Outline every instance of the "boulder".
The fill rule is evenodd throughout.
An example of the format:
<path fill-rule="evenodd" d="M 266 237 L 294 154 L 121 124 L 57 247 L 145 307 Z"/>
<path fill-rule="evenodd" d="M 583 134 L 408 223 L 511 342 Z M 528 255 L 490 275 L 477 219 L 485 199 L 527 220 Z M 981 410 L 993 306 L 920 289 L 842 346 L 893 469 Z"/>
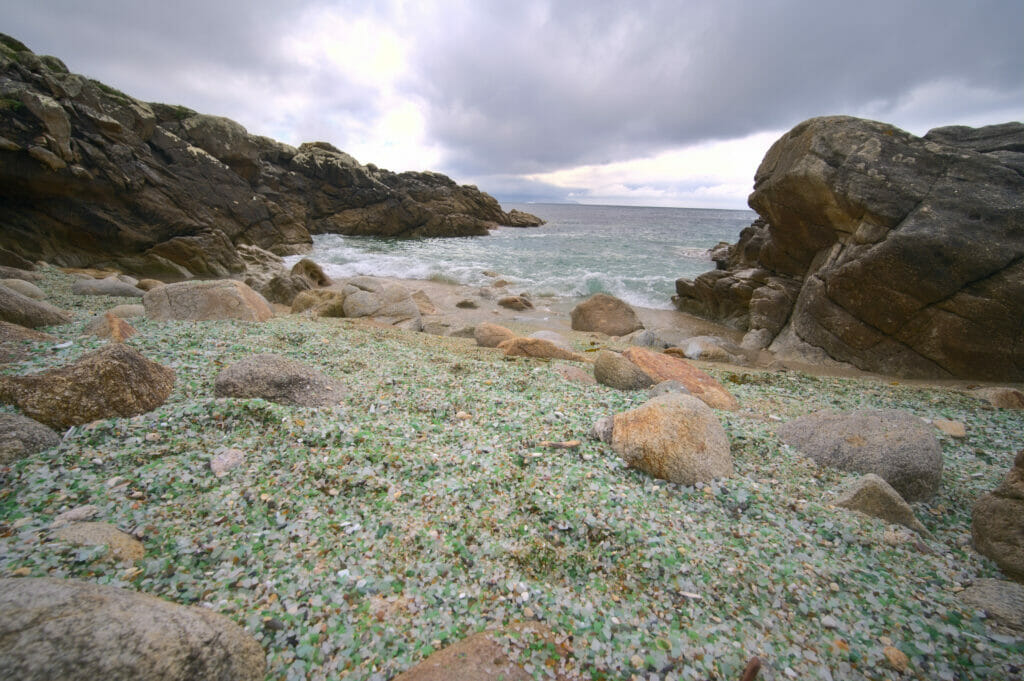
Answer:
<path fill-rule="evenodd" d="M 822 412 L 800 417 L 778 427 L 777 433 L 781 440 L 822 465 L 863 474 L 873 473 L 885 480 L 908 502 L 926 501 L 935 495 L 941 482 L 943 463 L 941 447 L 932 429 L 921 419 L 911 414 L 896 410 L 864 410 L 847 413 Z"/>
<path fill-rule="evenodd" d="M 0 376 L 0 401 L 14 404 L 31 418 L 57 430 L 103 418 L 138 415 L 150 411 L 163 403 L 170 395 L 174 382 L 174 371 L 144 357 L 136 350 L 122 343 L 112 343 L 85 355 L 69 365 L 26 376 Z"/>
<path fill-rule="evenodd" d="M 575 306 L 571 312 L 571 326 L 572 330 L 600 332 L 610 336 L 624 336 L 644 327 L 633 308 L 623 301 L 613 296 L 602 293 L 598 293 Z"/>
<path fill-rule="evenodd" d="M 506 296 L 498 299 L 497 304 L 502 307 L 516 311 L 523 311 L 531 309 L 534 307 L 531 301 L 526 296 L 518 295 L 516 296 Z"/>
<path fill-rule="evenodd" d="M 133 561 L 143 558 L 145 554 L 145 550 L 141 542 L 130 535 L 107 523 L 97 522 L 74 522 L 63 526 L 53 531 L 53 537 L 78 546 L 92 546 L 103 545 L 107 547 L 110 557 L 118 561 Z"/>
<path fill-rule="evenodd" d="M 510 330 L 502 326 L 485 322 L 477 325 L 474 330 L 474 335 L 477 345 L 484 347 L 497 347 L 503 342 L 516 338 L 516 334 Z"/>
<path fill-rule="evenodd" d="M 10 362 L 19 361 L 29 356 L 33 344 L 40 343 L 58 343 L 57 337 L 4 321 L 0 321 L 0 364 Z"/>
<path fill-rule="evenodd" d="M 743 346 L 757 349 L 771 340 L 770 350 L 786 360 L 793 344 L 807 343 L 831 357 L 864 370 L 907 377 L 1024 380 L 1024 344 L 1019 343 L 1019 320 L 1024 314 L 1024 176 L 1019 170 L 1024 150 L 1024 122 L 977 129 L 941 128 L 919 138 L 884 123 L 840 116 L 809 119 L 793 128 L 770 148 L 757 171 L 749 204 L 760 216 L 719 261 L 719 269 L 677 283 L 676 307 L 748 330 Z"/>
<path fill-rule="evenodd" d="M 1017 453 L 1013 466 L 1002 483 L 997 488 L 981 497 L 974 506 L 972 516 L 972 538 L 977 551 L 993 560 L 1006 575 L 1018 582 L 1024 583 L 1024 449 Z"/>
<path fill-rule="evenodd" d="M 0 610 L 6 614 L 0 621 L 0 666 L 11 679 L 61 679 L 65 681 L 95 681 L 99 679 L 135 679 L 139 681 L 183 681 L 187 679 L 215 679 L 239 681 L 262 681 L 266 669 L 265 653 L 257 641 L 229 619 L 202 607 L 185 607 L 141 593 L 82 581 L 51 578 L 0 578 Z"/>
<path fill-rule="evenodd" d="M 145 292 L 165 285 L 165 282 L 159 280 L 148 278 L 144 278 L 138 281 L 137 288 Z"/>
<path fill-rule="evenodd" d="M 744 350 L 732 342 L 713 336 L 696 336 L 686 340 L 680 348 L 687 359 L 734 364 L 743 364 L 747 363 Z"/>
<path fill-rule="evenodd" d="M 724 429 L 708 406 L 694 397 L 680 394 L 669 394 L 652 399 L 635 409 L 615 415 L 611 441 L 612 449 L 624 459 L 629 466 L 643 471 L 654 477 L 685 485 L 708 482 L 715 478 L 730 477 L 733 473 L 733 464 L 728 439 Z"/>
<path fill-rule="evenodd" d="M 138 333 L 132 326 L 122 319 L 116 316 L 110 310 L 103 315 L 96 317 L 85 327 L 84 333 L 101 338 L 109 339 L 115 342 L 122 342 Z"/>
<path fill-rule="evenodd" d="M 507 213 L 507 217 L 502 223 L 503 226 L 518 227 L 534 227 L 546 224 L 546 221 L 536 216 L 517 209 L 513 209 Z"/>
<path fill-rule="evenodd" d="M 145 307 L 141 304 L 123 304 L 114 307 L 109 310 L 112 315 L 121 319 L 126 319 L 142 317 L 145 315 Z"/>
<path fill-rule="evenodd" d="M 675 393 L 690 395 L 691 393 L 687 387 L 682 382 L 675 380 L 666 380 L 658 383 L 649 389 L 648 394 L 649 399 L 666 394 Z"/>
<path fill-rule="evenodd" d="M 350 280 L 344 289 L 345 297 L 343 308 L 346 317 L 373 317 L 385 323 L 416 331 L 422 330 L 422 321 L 418 306 L 411 296 L 409 291 L 402 286 L 394 284 L 383 284 L 379 282 L 368 284 L 364 281 Z"/>
<path fill-rule="evenodd" d="M 296 360 L 273 354 L 258 354 L 246 358 L 223 369 L 215 379 L 214 392 L 218 397 L 257 398 L 288 405 L 310 407 L 331 406 L 339 404 L 347 392 L 343 384 Z"/>
<path fill-rule="evenodd" d="M 15 461 L 59 444 L 60 440 L 59 435 L 49 428 L 34 420 L 18 414 L 6 413 L 0 413 L 0 466 L 5 466 Z"/>
<path fill-rule="evenodd" d="M 35 300 L 5 286 L 0 285 L 0 320 L 30 328 L 59 325 L 71 322 L 71 316 L 48 303 Z"/>
<path fill-rule="evenodd" d="M 1024 409 L 1024 393 L 1016 389 L 1005 387 L 987 387 L 973 390 L 968 393 L 979 399 L 984 400 L 994 407 L 1004 409 Z"/>
<path fill-rule="evenodd" d="M 192 281 L 169 284 L 146 292 L 143 298 L 147 318 L 157 321 L 184 320 L 196 321 L 234 319 L 249 321 L 265 321 L 273 316 L 273 311 L 265 299 L 242 282 L 227 280 L 212 281 Z"/>
<path fill-rule="evenodd" d="M 584 362 L 588 362 L 587 358 L 579 354 L 563 348 L 549 341 L 537 338 L 516 337 L 502 342 L 498 345 L 498 349 L 502 350 L 506 356 L 513 356 L 530 357 Z"/>
<path fill-rule="evenodd" d="M 836 506 L 853 510 L 881 519 L 887 522 L 902 525 L 924 536 L 930 536 L 927 530 L 916 517 L 909 505 L 884 479 L 874 474 L 868 474 L 859 478 L 840 497 L 836 502 Z"/>
<path fill-rule="evenodd" d="M 1003 580 L 983 578 L 976 580 L 957 596 L 966 606 L 983 611 L 1000 625 L 1019 632 L 1024 632 L 1024 585 Z"/>
<path fill-rule="evenodd" d="M 557 364 L 552 368 L 565 380 L 575 384 L 587 386 L 592 385 L 596 385 L 597 381 L 592 375 L 583 369 L 574 365 L 562 364 Z"/>
<path fill-rule="evenodd" d="M 127 284 L 116 277 L 108 277 L 103 279 L 81 278 L 76 280 L 72 287 L 72 293 L 79 295 L 110 296 L 121 297 L 142 297 L 145 292 L 135 286 Z"/>
<path fill-rule="evenodd" d="M 4 279 L 0 280 L 0 284 L 25 296 L 35 300 L 45 300 L 46 294 L 38 286 L 28 281 L 21 279 L 12 278 L 10 279 Z"/>
<path fill-rule="evenodd" d="M 7 279 L 17 279 L 31 282 L 42 280 L 42 275 L 36 272 L 9 266 L 0 265 L 0 278 Z"/>
<path fill-rule="evenodd" d="M 620 390 L 640 390 L 651 386 L 655 383 L 651 377 L 632 362 L 618 353 L 607 350 L 600 350 L 597 354 L 594 364 L 594 377 L 598 383 Z"/>
<path fill-rule="evenodd" d="M 653 385 L 668 380 L 675 380 L 683 383 L 692 395 L 700 399 L 713 408 L 728 410 L 738 409 L 738 401 L 717 380 L 693 366 L 685 360 L 666 354 L 653 352 L 645 348 L 630 347 L 623 353 L 624 357 L 635 364 L 651 378 Z"/>
<path fill-rule="evenodd" d="M 308 288 L 313 288 L 327 286 L 331 285 L 332 281 L 324 272 L 321 266 L 315 262 L 307 258 L 302 258 L 293 266 L 290 272 L 292 276 L 300 277 L 308 283 Z"/>
<path fill-rule="evenodd" d="M 265 249 L 249 244 L 241 244 L 236 247 L 238 255 L 245 267 L 243 278 L 244 282 L 253 289 L 262 293 L 262 289 L 276 276 L 288 274 L 282 257 Z"/>
<path fill-rule="evenodd" d="M 273 277 L 258 291 L 270 302 L 291 306 L 298 294 L 311 288 L 309 281 L 304 277 L 283 273 Z"/>
<path fill-rule="evenodd" d="M 298 293 L 292 302 L 291 309 L 292 314 L 307 312 L 312 316 L 338 318 L 345 316 L 344 305 L 345 295 L 342 291 L 313 289 Z"/>

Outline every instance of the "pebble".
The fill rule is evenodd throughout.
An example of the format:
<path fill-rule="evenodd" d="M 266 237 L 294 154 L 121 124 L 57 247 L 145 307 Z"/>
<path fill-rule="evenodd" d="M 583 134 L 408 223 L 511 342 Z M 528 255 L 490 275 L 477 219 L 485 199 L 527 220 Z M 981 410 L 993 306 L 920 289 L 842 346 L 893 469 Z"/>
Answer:
<path fill-rule="evenodd" d="M 897 671 L 902 672 L 906 671 L 909 663 L 909 659 L 906 654 L 897 648 L 890 645 L 883 648 L 883 653 L 891 666 Z"/>
<path fill-rule="evenodd" d="M 831 615 L 827 615 L 820 618 L 820 623 L 824 628 L 831 629 L 838 629 L 840 625 L 839 621 Z"/>

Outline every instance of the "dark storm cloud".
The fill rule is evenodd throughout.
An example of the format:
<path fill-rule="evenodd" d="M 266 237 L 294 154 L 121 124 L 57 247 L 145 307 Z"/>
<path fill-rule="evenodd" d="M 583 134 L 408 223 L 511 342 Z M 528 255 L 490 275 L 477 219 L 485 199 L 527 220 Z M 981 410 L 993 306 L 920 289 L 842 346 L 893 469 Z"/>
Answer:
<path fill-rule="evenodd" d="M 861 2 L 587 2 L 474 3 L 474 13 L 438 23 L 437 33 L 416 40 L 418 70 L 409 82 L 429 103 L 429 131 L 451 153 L 450 163 L 464 173 L 531 172 L 640 156 L 662 149 L 712 139 L 734 138 L 761 130 L 784 129 L 812 115 L 871 111 L 883 116 L 899 109 L 916 87 L 932 84 L 948 87 L 949 107 L 976 116 L 982 107 L 1024 108 L 1024 49 L 1019 32 L 1024 24 L 1024 3 L 1014 0 L 979 2 L 872 0 Z M 964 85 L 992 92 L 975 105 L 960 100 Z"/>

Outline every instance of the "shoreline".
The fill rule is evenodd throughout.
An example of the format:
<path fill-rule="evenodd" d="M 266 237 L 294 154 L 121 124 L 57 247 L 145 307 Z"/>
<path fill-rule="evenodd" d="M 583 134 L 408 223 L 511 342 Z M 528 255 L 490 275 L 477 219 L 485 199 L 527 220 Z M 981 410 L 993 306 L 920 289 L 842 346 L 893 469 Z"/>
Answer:
<path fill-rule="evenodd" d="M 614 350 L 622 350 L 630 345 L 629 336 L 611 337 L 598 332 L 576 331 L 571 328 L 570 312 L 585 297 L 535 296 L 525 292 L 534 305 L 534 309 L 519 311 L 505 308 L 496 303 L 501 297 L 525 293 L 510 285 L 498 287 L 483 287 L 431 280 L 373 276 L 374 279 L 403 286 L 412 294 L 422 291 L 435 309 L 435 313 L 423 314 L 424 332 L 443 336 L 483 322 L 498 324 L 526 336 L 541 330 L 562 334 L 571 345 L 583 349 L 593 346 L 595 342 Z M 1024 389 L 1024 383 L 973 380 L 957 378 L 907 378 L 864 371 L 851 365 L 844 366 L 811 363 L 778 358 L 768 350 L 747 354 L 748 363 L 742 364 L 703 360 L 687 360 L 703 367 L 716 367 L 737 372 L 792 371 L 819 377 L 849 378 L 917 387 L 934 387 L 957 389 L 985 386 L 1002 386 Z M 715 336 L 738 345 L 745 333 L 729 326 L 676 310 L 648 308 L 631 305 L 646 329 L 664 331 L 669 337 L 678 337 L 678 342 L 697 336 Z M 477 308 L 458 307 L 457 302 L 472 300 Z M 274 306 L 279 314 L 291 314 L 286 306 Z M 325 288 L 337 287 L 346 279 L 339 279 Z M 496 282 L 501 280 L 499 275 L 493 278 Z"/>

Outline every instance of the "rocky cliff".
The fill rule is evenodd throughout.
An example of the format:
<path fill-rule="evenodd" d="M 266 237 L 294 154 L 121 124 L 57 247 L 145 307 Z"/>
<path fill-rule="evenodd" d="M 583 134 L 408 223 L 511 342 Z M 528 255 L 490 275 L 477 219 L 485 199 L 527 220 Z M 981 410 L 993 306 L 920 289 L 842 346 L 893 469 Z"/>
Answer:
<path fill-rule="evenodd" d="M 782 356 L 826 356 L 867 370 L 908 377 L 1024 380 L 1024 123 L 1011 123 L 977 129 L 956 126 L 937 129 L 920 138 L 886 124 L 848 117 L 814 118 L 795 127 L 772 146 L 757 171 L 749 204 L 760 216 L 733 245 L 712 252 L 719 268 L 692 280 L 678 279 L 675 303 L 679 309 L 726 322 L 748 331 L 743 343 L 750 348 L 768 347 Z"/>
<path fill-rule="evenodd" d="M 36 55 L 19 42 L 0 33 L 0 256 L 10 261 L 42 259 L 66 266 L 115 266 L 141 275 L 168 278 L 227 276 L 245 269 L 235 246 L 249 243 L 282 255 L 308 251 L 312 234 L 325 232 L 400 237 L 484 235 L 499 225 L 541 224 L 540 220 L 505 213 L 492 196 L 436 173 L 396 173 L 363 164 L 323 141 L 294 147 L 248 133 L 241 125 L 228 119 L 199 114 L 183 107 L 142 102 L 86 77 L 71 73 L 58 58 Z"/>

